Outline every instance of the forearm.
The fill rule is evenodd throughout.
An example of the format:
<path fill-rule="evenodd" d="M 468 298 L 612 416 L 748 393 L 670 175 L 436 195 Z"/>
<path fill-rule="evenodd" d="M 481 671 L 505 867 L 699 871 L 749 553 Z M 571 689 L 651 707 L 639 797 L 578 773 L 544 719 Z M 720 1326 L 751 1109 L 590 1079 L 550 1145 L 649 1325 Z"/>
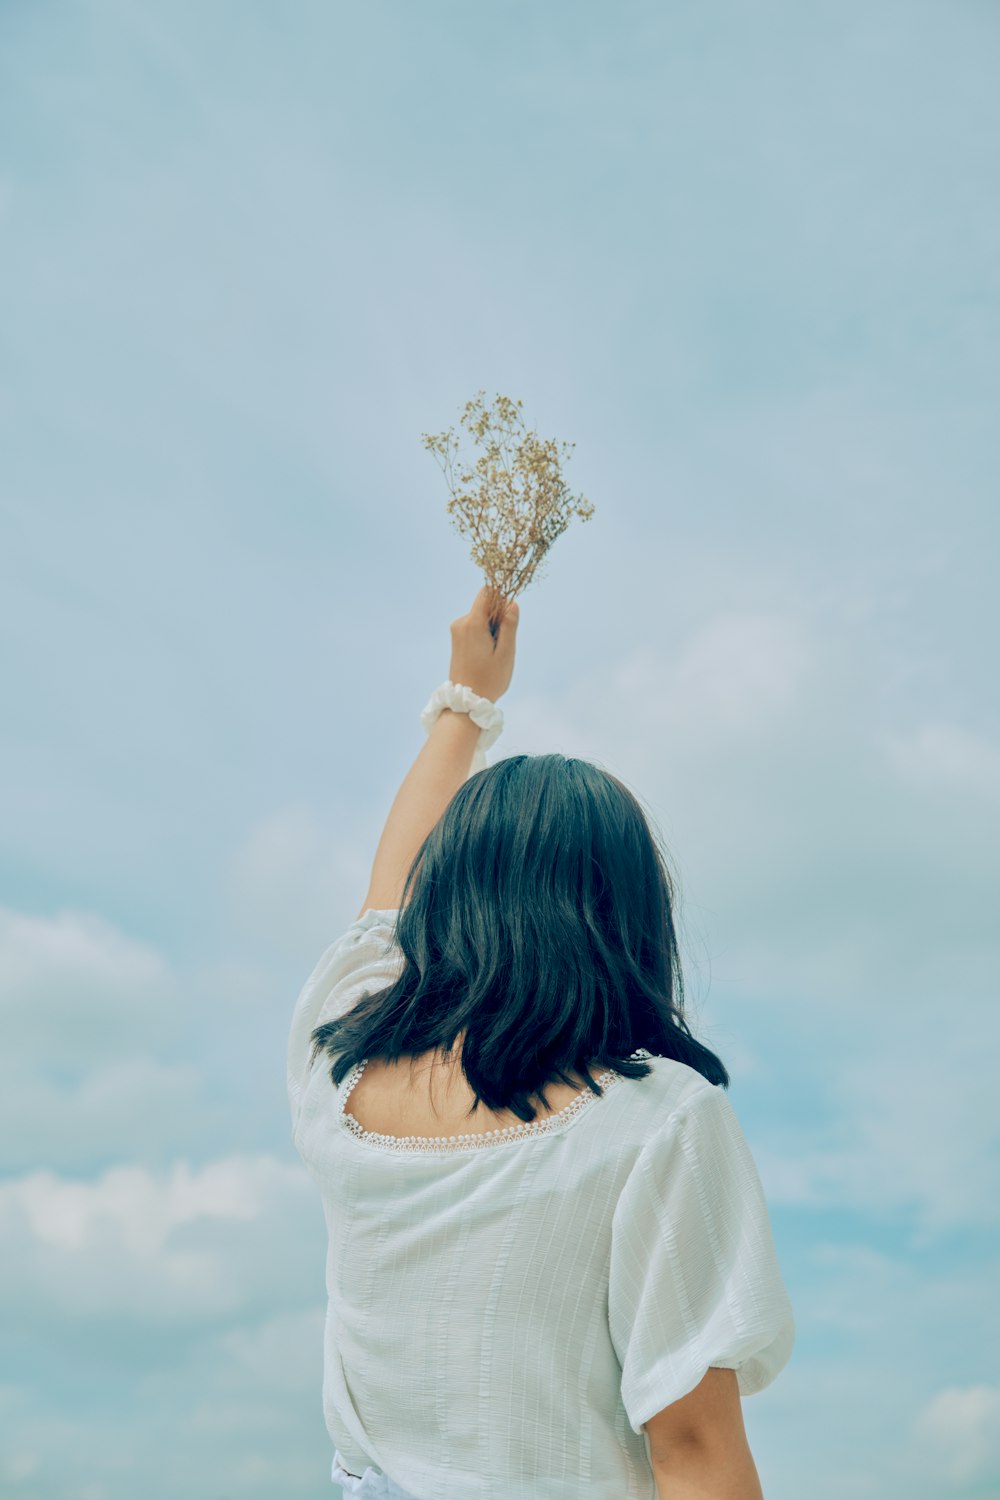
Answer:
<path fill-rule="evenodd" d="M 423 841 L 439 819 L 455 793 L 468 777 L 480 730 L 468 714 L 444 709 L 432 727 L 424 744 L 403 781 L 391 807 L 375 854 L 369 890 L 370 906 L 398 907 L 407 872 Z"/>
<path fill-rule="evenodd" d="M 679 1445 L 669 1459 L 654 1462 L 654 1472 L 659 1500 L 763 1500 L 763 1493 L 753 1457 L 747 1443 L 706 1445 L 692 1442 Z"/>

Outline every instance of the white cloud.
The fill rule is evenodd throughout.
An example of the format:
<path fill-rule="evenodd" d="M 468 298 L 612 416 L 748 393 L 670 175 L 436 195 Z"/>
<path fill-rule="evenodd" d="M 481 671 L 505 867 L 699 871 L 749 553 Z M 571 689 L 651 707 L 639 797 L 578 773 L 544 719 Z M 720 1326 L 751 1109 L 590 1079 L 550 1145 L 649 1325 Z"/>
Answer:
<path fill-rule="evenodd" d="M 166 1141 L 176 1149 L 194 1150 L 211 1135 L 210 1124 L 220 1110 L 206 1105 L 204 1072 L 195 1062 L 165 1063 L 144 1054 L 94 1065 L 81 1077 L 50 1076 L 43 1071 L 47 1062 L 16 1045 L 0 1067 L 0 1170 L 11 1172 L 39 1166 L 70 1168 L 91 1167 L 96 1160 L 119 1159 L 126 1144 L 129 1154 L 160 1154 Z"/>
<path fill-rule="evenodd" d="M 756 737 L 777 731 L 804 684 L 812 653 L 802 620 L 791 615 L 748 609 L 733 609 L 708 617 L 672 650 L 645 644 L 637 645 L 609 672 L 607 688 L 594 694 L 602 708 L 611 709 L 627 733 L 639 723 L 648 731 L 669 729 L 681 742 L 670 746 L 671 753 L 723 735 Z M 606 731 L 610 715 L 598 714 L 597 723 Z"/>
<path fill-rule="evenodd" d="M 173 1138 L 175 1148 L 193 1148 L 213 1116 L 203 1070 L 184 1045 L 197 983 L 182 984 L 160 951 L 125 934 L 111 922 L 93 913 L 65 909 L 52 916 L 21 913 L 8 908 L 0 909 L 0 1002 L 6 1041 L 0 1057 L 0 1170 L 17 1171 L 29 1166 L 92 1167 L 95 1157 L 120 1159 L 124 1142 L 136 1152 L 160 1149 L 164 1138 Z M 201 1016 L 197 1027 L 203 1042 L 208 1026 Z"/>
<path fill-rule="evenodd" d="M 964 1228 L 1000 1226 L 1000 1118 L 985 1080 L 1000 1076 L 1000 1026 L 989 1002 L 976 1004 L 954 994 L 934 1003 L 901 1007 L 894 1027 L 872 1026 L 854 1052 L 838 1064 L 835 1077 L 842 1104 L 840 1133 L 853 1147 L 840 1158 L 840 1201 L 868 1212 L 876 1220 L 887 1212 L 908 1212 L 916 1225 L 916 1244 L 922 1246 L 938 1236 Z"/>
<path fill-rule="evenodd" d="M 91 1343 L 95 1332 L 88 1328 L 82 1360 L 89 1384 L 97 1366 L 102 1399 L 95 1408 L 80 1391 L 63 1408 L 48 1376 L 33 1385 L 0 1387 L 0 1488 L 6 1500 L 81 1500 L 88 1488 L 100 1487 L 113 1496 L 258 1494 L 265 1497 L 314 1494 L 328 1475 L 332 1454 L 321 1413 L 323 1305 L 316 1300 L 308 1309 L 246 1316 L 238 1328 L 193 1333 L 179 1346 L 169 1329 L 140 1326 L 133 1369 L 121 1330 L 108 1323 L 101 1339 L 101 1357 L 96 1367 Z M 82 1355 L 66 1338 L 66 1326 L 58 1319 L 51 1328 L 39 1317 L 32 1324 L 30 1339 L 48 1350 L 67 1348 L 61 1368 L 72 1371 Z M 258 1488 L 240 1481 L 249 1468 L 271 1477 Z M 315 1260 L 322 1277 L 322 1249 Z"/>
<path fill-rule="evenodd" d="M 269 1142 L 269 1116 L 285 1132 L 283 1054 L 286 1024 L 301 980 L 330 937 L 329 920 L 296 950 L 297 967 L 279 976 L 248 958 L 245 945 L 180 976 L 153 946 L 132 940 L 109 921 L 88 913 L 62 911 L 51 917 L 21 914 L 7 908 L 0 911 L 0 1004 L 6 1039 L 0 1054 L 0 1171 L 21 1172 L 37 1166 L 85 1174 L 126 1154 L 164 1165 L 183 1152 L 197 1159 Z"/>
<path fill-rule="evenodd" d="M 224 1158 L 194 1170 L 185 1161 L 160 1174 L 138 1166 L 111 1167 L 92 1180 L 70 1180 L 44 1170 L 0 1183 L 0 1257 L 8 1269 L 0 1296 L 11 1317 L 27 1315 L 28 1309 L 70 1321 L 121 1317 L 158 1324 L 226 1317 L 264 1301 L 277 1313 L 289 1300 L 302 1301 L 302 1286 L 310 1284 L 303 1252 L 316 1249 L 318 1213 L 313 1186 L 300 1165 L 265 1156 Z M 312 1266 L 312 1286 L 319 1291 L 319 1266 Z"/>
<path fill-rule="evenodd" d="M 951 1485 L 1000 1482 L 1000 1386 L 979 1384 L 949 1387 L 937 1393 L 921 1410 L 914 1424 L 914 1436 L 932 1452 L 943 1478 Z"/>
<path fill-rule="evenodd" d="M 681 649 L 668 680 L 669 707 L 688 734 L 773 732 L 778 718 L 792 705 L 803 682 L 810 656 L 801 621 L 787 615 L 734 611 L 709 619 Z"/>
<path fill-rule="evenodd" d="M 249 1391 L 285 1393 L 296 1390 L 306 1397 L 322 1383 L 322 1345 L 326 1306 L 318 1296 L 313 1306 L 298 1308 L 251 1325 L 243 1325 L 220 1333 L 215 1343 L 215 1358 L 219 1367 L 219 1384 L 233 1397 L 235 1410 L 242 1410 L 236 1397 Z M 313 1290 L 320 1291 L 318 1278 Z"/>
<path fill-rule="evenodd" d="M 991 1000 L 953 994 L 938 999 L 912 996 L 907 1006 L 896 1002 L 877 1010 L 878 998 L 865 1003 L 853 996 L 834 1014 L 798 1017 L 793 1034 L 782 1036 L 781 1064 L 772 1070 L 773 1088 L 789 1102 L 776 1113 L 755 1153 L 772 1202 L 859 1215 L 874 1223 L 905 1223 L 917 1249 L 959 1231 L 1000 1227 L 1000 1120 L 983 1080 L 1000 1074 L 1000 1029 Z M 793 1134 L 787 1128 L 788 1111 L 796 1109 L 797 1082 L 783 1082 L 783 1071 L 791 1080 L 807 1071 L 813 1079 L 807 1110 L 799 1107 Z M 766 1022 L 769 1033 L 779 1024 L 771 1012 Z"/>
<path fill-rule="evenodd" d="M 267 1193 L 278 1182 L 300 1177 L 298 1170 L 264 1158 L 253 1161 L 230 1160 L 215 1162 L 194 1173 L 186 1162 L 177 1163 L 164 1180 L 155 1180 L 150 1173 L 135 1165 L 107 1169 L 96 1182 L 73 1182 L 60 1179 L 50 1172 L 39 1172 L 0 1186 L 0 1205 L 9 1200 L 20 1204 L 27 1225 L 39 1241 L 69 1250 L 85 1249 L 102 1240 L 106 1226 L 112 1226 L 123 1247 L 141 1256 L 161 1252 L 169 1235 L 180 1226 L 204 1218 L 248 1221 L 260 1216 Z"/>
<path fill-rule="evenodd" d="M 180 999 L 177 984 L 164 957 L 149 945 L 130 938 L 112 923 L 94 912 L 63 910 L 50 917 L 30 914 L 0 907 L 0 1005 L 8 1035 L 14 1034 L 21 1046 L 29 1044 L 47 1058 L 82 1065 L 134 1047 L 139 1035 L 152 1044 L 163 1041 L 173 1030 L 171 1015 Z"/>

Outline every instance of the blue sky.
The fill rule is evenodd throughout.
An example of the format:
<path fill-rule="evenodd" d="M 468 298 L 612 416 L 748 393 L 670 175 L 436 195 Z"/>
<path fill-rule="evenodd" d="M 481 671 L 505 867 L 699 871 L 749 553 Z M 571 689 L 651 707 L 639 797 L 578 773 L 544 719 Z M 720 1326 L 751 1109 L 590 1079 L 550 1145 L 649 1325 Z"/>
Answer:
<path fill-rule="evenodd" d="M 993 610 L 997 551 L 1000 12 L 979 3 L 460 4 L 38 3 L 0 9 L 0 474 L 4 711 L 0 869 L 0 1258 L 0 1493 L 21 1500 L 275 1500 L 328 1495 L 330 1452 L 321 1413 L 322 1210 L 290 1142 L 283 1056 L 293 1000 L 317 956 L 358 911 L 386 810 L 423 737 L 418 713 L 448 669 L 449 627 L 481 582 L 446 515 L 447 487 L 419 435 L 450 427 L 478 389 L 522 399 L 529 427 L 576 446 L 565 476 L 597 509 L 561 537 L 521 603 L 517 668 L 491 755 L 559 749 L 614 769 L 645 800 L 678 869 L 690 1021 L 731 1068 L 731 1097 L 760 1167 L 799 1331 L 789 1367 L 743 1411 L 768 1500 L 983 1500 L 1000 1492 L 997 927 L 1000 755 Z"/>

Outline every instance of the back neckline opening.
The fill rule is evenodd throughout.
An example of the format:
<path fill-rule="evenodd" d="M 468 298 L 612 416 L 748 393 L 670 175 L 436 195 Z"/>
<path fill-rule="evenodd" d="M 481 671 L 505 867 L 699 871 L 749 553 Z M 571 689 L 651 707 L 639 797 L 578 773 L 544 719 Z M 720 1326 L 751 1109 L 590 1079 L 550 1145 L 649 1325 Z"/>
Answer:
<path fill-rule="evenodd" d="M 581 1115 L 590 1105 L 603 1099 L 609 1090 L 625 1076 L 610 1068 L 594 1075 L 603 1092 L 599 1095 L 586 1086 L 560 1110 L 543 1118 L 478 1133 L 469 1132 L 444 1136 L 398 1136 L 366 1129 L 346 1108 L 347 1100 L 370 1059 L 366 1058 L 354 1067 L 342 1086 L 337 1114 L 339 1123 L 360 1143 L 382 1150 L 416 1152 L 422 1154 L 460 1154 L 473 1150 L 510 1145 L 535 1136 L 557 1132 Z M 633 1060 L 647 1059 L 655 1055 L 640 1047 L 630 1055 Z"/>

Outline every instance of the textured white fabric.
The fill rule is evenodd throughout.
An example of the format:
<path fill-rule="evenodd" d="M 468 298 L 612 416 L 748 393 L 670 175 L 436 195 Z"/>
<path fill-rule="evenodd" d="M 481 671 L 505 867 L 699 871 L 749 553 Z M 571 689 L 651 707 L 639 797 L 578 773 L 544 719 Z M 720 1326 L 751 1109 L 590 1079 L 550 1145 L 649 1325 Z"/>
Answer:
<path fill-rule="evenodd" d="M 467 686 L 446 679 L 433 693 L 421 713 L 421 721 L 428 734 L 445 707 L 455 712 L 467 712 L 469 716 L 481 729 L 472 758 L 470 775 L 486 767 L 485 753 L 497 739 L 503 728 L 503 712 L 492 700 L 477 694 Z"/>
<path fill-rule="evenodd" d="M 389 1476 L 372 1467 L 368 1466 L 360 1476 L 344 1468 L 343 1457 L 339 1451 L 335 1451 L 332 1475 L 334 1482 L 340 1485 L 343 1494 L 359 1497 L 359 1500 L 415 1500 L 408 1493 L 395 1484 Z"/>
<path fill-rule="evenodd" d="M 295 1145 L 321 1194 L 329 1236 L 323 1396 L 326 1424 L 343 1467 L 354 1475 L 383 1475 L 418 1500 L 658 1500 L 643 1423 L 696 1386 L 710 1366 L 734 1367 L 743 1397 L 764 1389 L 785 1366 L 794 1344 L 794 1316 L 777 1261 L 763 1189 L 750 1151 L 727 1095 L 683 1063 L 650 1055 L 651 1075 L 638 1081 L 613 1075 L 613 1086 L 517 1135 L 422 1147 L 348 1127 L 350 1073 L 336 1090 L 327 1053 L 310 1060 L 310 1031 L 397 977 L 405 960 L 394 940 L 395 910 L 368 910 L 326 949 L 298 996 L 288 1042 L 288 1087 Z"/>

